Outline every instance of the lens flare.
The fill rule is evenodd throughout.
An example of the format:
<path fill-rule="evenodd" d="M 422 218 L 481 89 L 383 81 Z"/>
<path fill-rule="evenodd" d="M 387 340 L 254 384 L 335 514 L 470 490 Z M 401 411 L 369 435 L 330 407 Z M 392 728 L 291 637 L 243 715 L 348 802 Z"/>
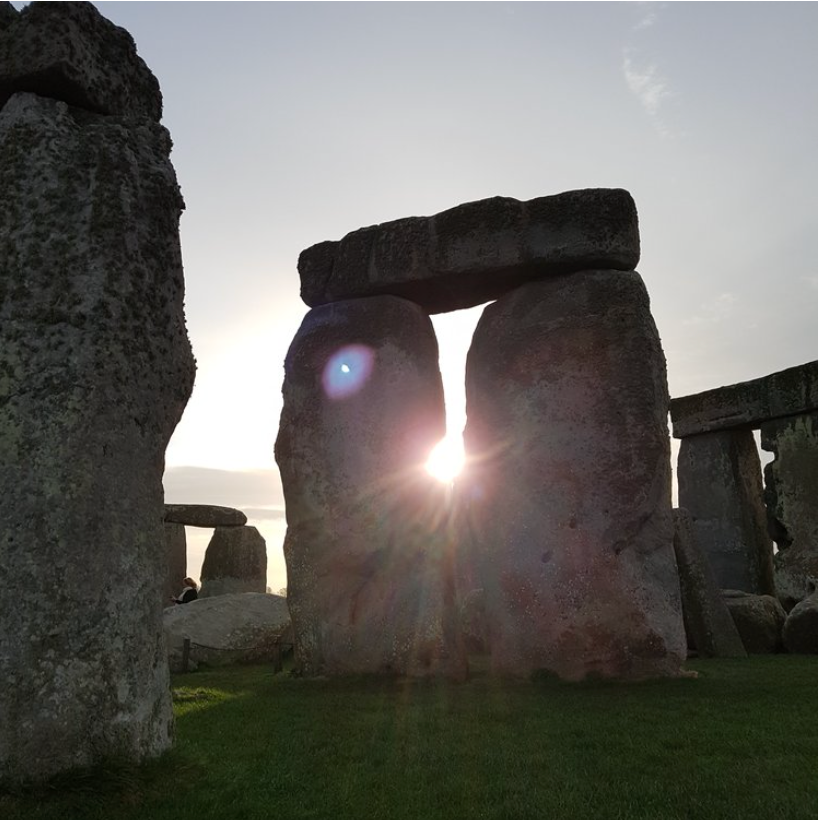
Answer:
<path fill-rule="evenodd" d="M 364 386 L 372 372 L 375 357 L 373 352 L 369 347 L 358 344 L 344 346 L 330 357 L 323 370 L 322 381 L 324 389 L 328 397 L 332 399 L 343 399 L 356 393 Z"/>
<path fill-rule="evenodd" d="M 428 473 L 438 480 L 444 483 L 451 483 L 461 471 L 464 465 L 465 457 L 462 439 L 460 436 L 447 436 L 434 447 L 426 463 L 426 469 Z"/>

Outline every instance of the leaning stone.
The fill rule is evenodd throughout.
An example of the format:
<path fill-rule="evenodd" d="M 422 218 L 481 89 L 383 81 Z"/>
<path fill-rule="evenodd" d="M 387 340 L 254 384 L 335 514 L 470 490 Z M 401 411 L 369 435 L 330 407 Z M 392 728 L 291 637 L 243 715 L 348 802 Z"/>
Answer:
<path fill-rule="evenodd" d="M 725 601 L 747 652 L 751 654 L 769 654 L 779 652 L 783 648 L 782 632 L 786 617 L 786 613 L 778 600 L 770 595 L 756 595 L 737 590 L 722 590 Z"/>
<path fill-rule="evenodd" d="M 811 594 L 796 605 L 788 615 L 783 628 L 782 637 L 785 648 L 791 653 L 804 654 L 818 654 L 818 596 L 813 585 Z"/>
<path fill-rule="evenodd" d="M 682 439 L 678 460 L 679 505 L 690 513 L 695 536 L 712 567 L 719 587 L 770 595 L 775 594 L 772 559 L 772 543 L 767 531 L 760 462 L 757 448 L 751 430 L 712 432 Z"/>
<path fill-rule="evenodd" d="M 486 308 L 474 334 L 466 369 L 467 421 L 465 440 L 470 466 L 456 485 L 470 523 L 471 545 L 483 587 L 492 666 L 498 672 L 520 677 L 541 669 L 573 681 L 591 675 L 630 679 L 681 675 L 686 649 L 678 577 L 674 560 L 665 361 L 642 279 L 634 272 L 590 271 L 525 285 Z"/>
<path fill-rule="evenodd" d="M 429 453 L 445 433 L 443 393 L 436 340 L 430 319 L 416 304 L 389 296 L 335 303 L 308 312 L 287 353 L 283 391 L 284 403 L 275 451 L 286 498 L 288 527 L 284 547 L 288 578 L 288 602 L 293 620 L 298 668 L 304 675 L 375 673 L 421 676 L 440 674 L 456 678 L 465 675 L 465 656 L 459 637 L 453 591 L 452 549 L 442 515 L 444 488 L 423 469 Z"/>
<path fill-rule="evenodd" d="M 596 267 L 630 270 L 636 267 L 640 255 L 637 210 L 629 192 L 619 189 L 590 189 L 567 192 L 524 202 L 510 198 L 496 197 L 461 205 L 430 217 L 412 217 L 358 230 L 335 242 L 324 242 L 303 251 L 298 262 L 302 299 L 311 307 L 346 299 L 383 294 L 399 296 L 416 302 L 431 314 L 474 306 L 496 298 L 525 282 Z"/>
<path fill-rule="evenodd" d="M 688 634 L 701 657 L 746 657 L 746 651 L 718 587 L 711 566 L 695 538 L 689 513 L 683 509 L 675 509 L 674 514 L 675 531 L 674 548 L 679 573 L 683 608 Z"/>
<path fill-rule="evenodd" d="M 180 504 L 166 504 L 164 510 L 164 519 L 166 523 L 175 523 L 190 526 L 208 528 L 238 526 L 243 526 L 248 522 L 245 514 L 237 509 L 222 506 L 210 505 Z"/>
<path fill-rule="evenodd" d="M 670 403 L 674 437 L 680 438 L 718 430 L 754 428 L 765 422 L 779 418 L 818 411 L 818 360 L 777 372 L 761 378 L 675 399 Z"/>
<path fill-rule="evenodd" d="M 184 639 L 189 638 L 191 642 L 190 654 L 191 670 L 201 664 L 220 666 L 238 663 L 263 662 L 271 660 L 275 642 L 291 643 L 290 620 L 286 598 L 269 594 L 244 592 L 197 600 L 185 605 L 164 609 L 164 632 L 171 672 L 182 672 L 182 656 Z"/>
<path fill-rule="evenodd" d="M 187 555 L 186 534 L 184 526 L 180 524 L 164 522 L 165 540 L 165 576 L 160 601 L 163 608 L 168 606 L 171 598 L 177 597 L 181 592 L 184 579 L 187 574 Z"/>
<path fill-rule="evenodd" d="M 765 495 L 769 529 L 778 546 L 778 552 L 774 557 L 776 593 L 787 611 L 807 596 L 812 582 L 818 579 L 818 412 L 767 423 L 761 426 L 761 447 L 775 454 L 775 459 L 765 466 Z"/>
<path fill-rule="evenodd" d="M 266 542 L 255 527 L 246 526 L 240 527 L 216 527 L 206 550 L 201 572 L 201 590 L 198 597 L 205 598 L 231 593 L 266 591 L 267 560 Z"/>
<path fill-rule="evenodd" d="M 129 33 L 105 19 L 91 2 L 35 2 L 29 4 L 11 21 L 7 12 L 0 17 L 0 109 L 14 93 L 29 92 L 98 113 L 144 118 L 159 122 L 162 114 L 162 97 L 157 80 L 137 53 L 135 44 Z"/>
<path fill-rule="evenodd" d="M 37 779 L 108 758 L 139 760 L 160 754 L 171 744 L 172 716 L 158 597 L 165 575 L 162 481 L 165 449 L 192 389 L 195 368 L 184 322 L 184 284 L 178 230 L 183 204 L 169 156 L 170 137 L 157 123 L 86 115 L 76 120 L 66 104 L 31 94 L 16 94 L 0 112 L 0 504 L 0 769 L 8 778 Z"/>

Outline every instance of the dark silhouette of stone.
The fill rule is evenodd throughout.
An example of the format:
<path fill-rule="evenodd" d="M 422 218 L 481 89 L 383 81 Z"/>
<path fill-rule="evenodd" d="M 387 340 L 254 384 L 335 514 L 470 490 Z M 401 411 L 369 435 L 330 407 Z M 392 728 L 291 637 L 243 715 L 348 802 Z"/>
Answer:
<path fill-rule="evenodd" d="M 6 12 L 0 17 L 0 108 L 16 92 L 29 92 L 98 113 L 146 118 L 158 122 L 162 113 L 162 98 L 158 82 L 138 54 L 133 40 L 128 32 L 105 19 L 91 2 L 33 2 L 13 18 Z"/>
<path fill-rule="evenodd" d="M 158 597 L 166 576 L 162 478 L 166 446 L 191 392 L 195 368 L 184 324 L 184 282 L 177 226 L 183 204 L 169 156 L 170 136 L 151 116 L 105 117 L 30 93 L 16 93 L 0 111 L 0 519 L 0 779 L 37 779 L 110 758 L 137 761 L 163 753 L 171 744 L 172 713 Z M 53 3 L 41 11 L 35 2 L 20 15 L 27 27 L 44 16 L 65 14 L 68 33 L 78 10 Z M 3 33 L 0 71 L 8 78 L 10 51 L 16 55 L 19 20 Z M 62 34 L 44 24 L 42 48 L 52 54 Z M 117 65 L 102 66 L 101 73 L 118 71 Z"/>
<path fill-rule="evenodd" d="M 588 271 L 523 286 L 487 307 L 476 329 L 467 362 L 467 456 L 472 462 L 456 486 L 470 524 L 471 549 L 482 583 L 493 670 L 517 676 L 545 669 L 569 680 L 591 675 L 624 678 L 680 675 L 686 652 L 679 585 L 673 551 L 665 361 L 642 279 L 634 272 Z"/>
<path fill-rule="evenodd" d="M 787 617 L 783 627 L 782 636 L 783 643 L 788 652 L 800 654 L 818 654 L 818 594 L 815 590 L 815 584 L 810 584 L 810 594 L 797 604 L 791 611 Z"/>
<path fill-rule="evenodd" d="M 166 504 L 164 508 L 164 519 L 166 523 L 176 523 L 191 526 L 208 528 L 237 526 L 244 526 L 247 522 L 247 517 L 242 511 L 228 507 L 212 505 L 188 504 Z"/>
<path fill-rule="evenodd" d="M 750 654 L 770 654 L 782 651 L 782 631 L 786 618 L 786 614 L 778 599 L 769 595 L 757 595 L 737 590 L 723 590 L 722 593 L 746 650 Z"/>
<path fill-rule="evenodd" d="M 781 371 L 761 378 L 675 399 L 670 403 L 674 437 L 680 438 L 718 430 L 756 428 L 763 422 L 794 415 L 799 415 L 818 410 L 818 360 Z"/>
<path fill-rule="evenodd" d="M 0 33 L 17 21 L 19 13 L 12 5 L 10 2 L 0 2 Z"/>
<path fill-rule="evenodd" d="M 335 303 L 309 311 L 287 353 L 283 391 L 284 403 L 275 451 L 285 493 L 288 528 L 284 548 L 288 574 L 287 597 L 294 628 L 297 666 L 303 674 L 386 673 L 420 676 L 439 674 L 461 677 L 465 674 L 465 656 L 459 639 L 449 544 L 442 514 L 442 487 L 425 472 L 424 462 L 445 431 L 443 396 L 436 339 L 428 316 L 416 305 L 390 295 Z"/>
<path fill-rule="evenodd" d="M 413 300 L 431 314 L 469 307 L 494 299 L 527 281 L 593 268 L 633 269 L 639 260 L 639 234 L 636 207 L 629 193 L 620 189 L 587 189 L 522 202 L 515 199 L 498 197 L 464 204 L 430 217 L 412 217 L 358 230 L 335 242 L 324 242 L 303 251 L 298 262 L 302 299 L 311 307 L 355 297 L 389 294 Z"/>
<path fill-rule="evenodd" d="M 750 430 L 712 432 L 682 439 L 678 460 L 679 505 L 690 513 L 696 538 L 711 564 L 719 586 L 759 594 L 775 594 L 772 564 L 772 543 L 767 532 L 760 462 L 754 439 Z"/>
<path fill-rule="evenodd" d="M 696 540 L 689 514 L 685 509 L 675 509 L 674 514 L 675 531 L 674 548 L 679 574 L 683 608 L 688 636 L 701 657 L 746 657 L 746 651 L 718 587 L 711 566 Z"/>
<path fill-rule="evenodd" d="M 246 526 L 240 527 L 239 526 L 216 527 L 206 550 L 201 572 L 201 589 L 198 597 L 203 598 L 231 593 L 250 592 L 264 593 L 266 589 L 267 561 L 266 542 L 255 527 Z"/>
<path fill-rule="evenodd" d="M 165 565 L 166 569 L 164 583 L 161 593 L 160 601 L 163 608 L 170 605 L 170 599 L 179 596 L 183 586 L 183 580 L 187 575 L 186 535 L 184 526 L 180 524 L 164 522 L 165 542 Z"/>
<path fill-rule="evenodd" d="M 774 559 L 776 593 L 787 611 L 806 597 L 812 584 L 818 580 L 818 412 L 764 423 L 761 427 L 761 447 L 775 454 L 774 460 L 765 466 L 765 499 L 767 507 L 769 532 L 780 548 Z"/>

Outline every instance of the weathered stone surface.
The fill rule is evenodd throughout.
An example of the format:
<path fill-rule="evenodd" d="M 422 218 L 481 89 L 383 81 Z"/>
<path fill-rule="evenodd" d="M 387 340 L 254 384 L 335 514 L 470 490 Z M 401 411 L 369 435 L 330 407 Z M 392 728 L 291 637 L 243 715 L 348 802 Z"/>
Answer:
<path fill-rule="evenodd" d="M 0 2 L 0 33 L 17 21 L 19 14 L 10 2 Z"/>
<path fill-rule="evenodd" d="M 162 112 L 162 98 L 158 82 L 140 57 L 129 33 L 104 18 L 91 2 L 37 2 L 29 4 L 11 21 L 6 14 L 6 25 L 0 25 L 0 109 L 14 93 L 29 92 L 98 113 L 146 118 L 159 122 Z"/>
<path fill-rule="evenodd" d="M 524 282 L 591 268 L 635 269 L 640 251 L 637 211 L 629 192 L 619 189 L 587 189 L 524 201 L 499 197 L 464 204 L 430 217 L 412 217 L 361 229 L 335 242 L 324 242 L 302 252 L 298 263 L 302 299 L 311 307 L 340 300 L 386 293 L 415 301 L 431 314 L 474 306 L 496 298 Z"/>
<path fill-rule="evenodd" d="M 164 128 L 150 121 L 124 121 L 85 113 L 77 120 L 65 104 L 31 94 L 16 94 L 0 113 L 0 490 L 0 778 L 39 778 L 110 756 L 135 760 L 163 752 L 171 741 L 172 717 L 158 597 L 165 576 L 162 481 L 165 448 L 193 387 L 194 366 L 183 315 L 183 277 L 178 231 L 182 201 L 169 157 L 170 139 Z"/>
<path fill-rule="evenodd" d="M 201 572 L 201 589 L 198 597 L 205 598 L 231 593 L 250 592 L 264 593 L 266 589 L 267 559 L 266 542 L 255 527 L 246 526 L 240 527 L 216 527 L 206 550 Z"/>
<path fill-rule="evenodd" d="M 805 598 L 812 583 L 818 581 L 818 412 L 767 423 L 761 426 L 761 447 L 775 454 L 774 460 L 765 466 L 765 499 L 767 507 L 769 531 L 780 549 L 774 557 L 775 582 L 777 595 L 787 610 Z"/>
<path fill-rule="evenodd" d="M 187 564 L 186 535 L 184 525 L 166 522 L 164 526 L 165 540 L 165 573 L 164 584 L 161 591 L 160 603 L 163 608 L 168 606 L 171 598 L 175 598 L 183 586 L 183 580 L 187 575 Z"/>
<path fill-rule="evenodd" d="M 431 479 L 422 465 L 445 431 L 443 395 L 436 340 L 429 317 L 412 302 L 387 296 L 341 302 L 309 311 L 288 352 L 285 368 L 284 403 L 276 449 L 285 494 L 288 526 L 284 549 L 288 573 L 288 602 L 293 621 L 297 663 L 303 674 L 390 673 L 417 676 L 441 674 L 459 677 L 465 673 L 465 657 L 458 635 L 450 549 L 441 517 L 442 486 Z"/>
<path fill-rule="evenodd" d="M 176 523 L 191 526 L 207 528 L 238 526 L 244 526 L 247 522 L 247 516 L 241 511 L 234 508 L 212 505 L 186 504 L 166 504 L 164 508 L 164 519 L 166 523 Z"/>
<path fill-rule="evenodd" d="M 782 630 L 782 641 L 788 652 L 802 654 L 818 654 L 818 596 L 813 585 L 810 595 L 804 599 L 794 607 L 787 617 Z"/>
<path fill-rule="evenodd" d="M 783 647 L 782 632 L 786 617 L 786 613 L 778 600 L 771 595 L 756 595 L 737 590 L 722 590 L 725 601 L 747 652 L 751 654 L 769 654 L 781 651 Z"/>
<path fill-rule="evenodd" d="M 756 428 L 763 422 L 794 415 L 799 415 L 818 410 L 818 360 L 752 380 L 675 399 L 670 403 L 674 437 L 680 438 L 718 430 Z"/>
<path fill-rule="evenodd" d="M 195 664 L 218 666 L 244 662 L 265 661 L 270 659 L 274 642 L 291 640 L 289 614 L 285 597 L 261 593 L 245 592 L 197 600 L 185 605 L 167 608 L 164 612 L 164 631 L 171 671 L 182 671 L 182 653 L 184 638 L 191 638 L 190 660 Z"/>
<path fill-rule="evenodd" d="M 642 279 L 635 272 L 589 271 L 523 286 L 486 308 L 476 330 L 467 363 L 467 452 L 472 463 L 456 487 L 470 521 L 472 544 L 483 587 L 493 669 L 520 676 L 542 668 L 570 680 L 592 674 L 622 678 L 679 675 L 687 652 L 673 546 L 665 361 Z"/>
<path fill-rule="evenodd" d="M 674 514 L 675 528 L 674 547 L 679 574 L 683 608 L 688 636 L 701 657 L 747 657 L 740 637 L 717 585 L 713 570 L 695 538 L 689 513 L 683 509 L 675 509 Z"/>
<path fill-rule="evenodd" d="M 696 538 L 711 564 L 719 587 L 761 594 L 775 594 L 772 566 L 772 543 L 767 532 L 759 454 L 750 430 L 708 433 L 683 439 L 678 458 L 677 476 L 679 492 L 679 505 L 690 513 Z"/>

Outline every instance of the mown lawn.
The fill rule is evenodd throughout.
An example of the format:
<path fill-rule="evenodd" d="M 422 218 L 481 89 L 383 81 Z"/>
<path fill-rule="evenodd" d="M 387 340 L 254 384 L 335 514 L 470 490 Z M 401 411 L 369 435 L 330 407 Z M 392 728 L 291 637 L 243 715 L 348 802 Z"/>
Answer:
<path fill-rule="evenodd" d="M 177 721 L 177 748 L 162 760 L 138 769 L 112 767 L 71 777 L 45 790 L 0 795 L 0 818 L 79 820 L 98 818 L 181 820 L 188 818 L 375 818 L 382 820 L 449 818 L 592 818 L 808 820 L 818 819 L 818 657 L 777 656 L 728 661 L 691 662 L 699 678 L 628 685 L 599 683 L 569 685 L 550 680 L 511 684 L 478 674 L 466 684 L 418 683 L 364 679 L 307 681 L 272 674 L 270 667 L 239 667 L 180 676 L 174 680 Z"/>

